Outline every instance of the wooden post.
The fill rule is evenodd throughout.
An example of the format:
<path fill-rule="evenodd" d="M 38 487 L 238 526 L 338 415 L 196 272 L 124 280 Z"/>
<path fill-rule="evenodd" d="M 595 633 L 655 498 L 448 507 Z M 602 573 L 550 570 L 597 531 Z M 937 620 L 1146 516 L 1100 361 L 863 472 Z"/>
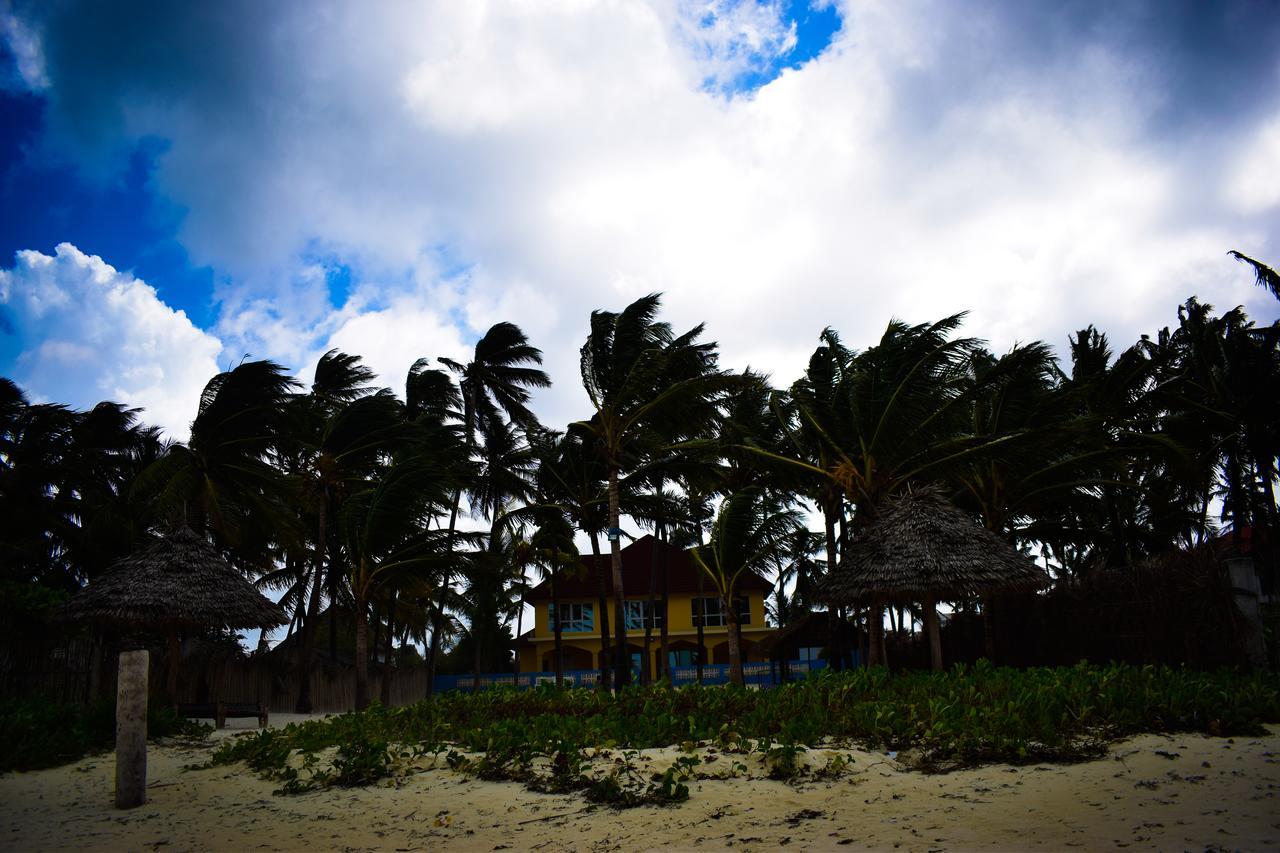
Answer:
<path fill-rule="evenodd" d="M 119 657 L 116 718 L 116 808 L 127 809 L 142 805 L 146 799 L 147 757 L 147 720 L 149 652 L 145 650 L 123 651 Z"/>
<path fill-rule="evenodd" d="M 869 666 L 887 665 L 883 639 L 883 605 L 878 601 L 874 601 L 870 607 L 868 617 L 869 649 L 869 658 L 868 662 Z"/>
<path fill-rule="evenodd" d="M 984 654 L 990 662 L 995 663 L 995 639 L 992 608 L 992 596 L 987 596 L 981 600 L 984 637 Z"/>
<path fill-rule="evenodd" d="M 166 701 L 175 712 L 178 706 L 177 693 L 178 673 L 180 654 L 180 645 L 177 628 L 170 628 L 167 638 L 167 650 L 168 664 L 166 686 Z"/>
<path fill-rule="evenodd" d="M 940 621 L 937 609 L 936 599 L 932 596 L 927 596 L 924 600 L 924 618 L 926 631 L 930 645 L 932 670 L 941 672 L 944 668 L 942 654 L 940 632 Z"/>

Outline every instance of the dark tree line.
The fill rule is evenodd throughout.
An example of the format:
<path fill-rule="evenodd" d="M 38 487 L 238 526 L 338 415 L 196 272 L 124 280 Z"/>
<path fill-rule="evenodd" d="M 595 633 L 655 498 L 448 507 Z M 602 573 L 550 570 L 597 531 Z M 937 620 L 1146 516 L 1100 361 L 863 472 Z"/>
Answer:
<path fill-rule="evenodd" d="M 693 546 L 708 589 L 732 602 L 738 580 L 748 568 L 779 579 L 768 605 L 772 619 L 785 624 L 815 609 L 814 586 L 889 497 L 910 486 L 934 484 L 992 531 L 1052 562 L 1058 584 L 1126 568 L 1231 531 L 1252 530 L 1260 570 L 1274 572 L 1276 461 L 1280 446 L 1280 323 L 1258 326 L 1239 307 L 1222 313 L 1192 298 L 1178 308 L 1176 323 L 1119 351 L 1092 325 L 1071 335 L 1065 360 L 1039 341 L 996 354 L 961 332 L 962 314 L 916 325 L 893 320 L 879 339 L 857 350 L 831 328 L 824 330 L 802 376 L 780 388 L 758 373 L 725 370 L 701 325 L 680 333 L 659 318 L 660 297 L 650 294 L 618 312 L 594 311 L 581 353 L 581 378 L 593 408 L 559 431 L 539 423 L 529 403 L 549 383 L 539 351 L 515 324 L 498 323 L 479 340 L 468 362 L 418 360 L 399 389 L 381 388 L 358 356 L 331 350 L 305 384 L 271 361 L 246 361 L 208 381 L 186 442 L 168 442 L 123 405 L 105 402 L 88 411 L 31 402 L 13 382 L 0 379 L 0 580 L 9 614 L 36 612 L 79 588 L 151 537 L 182 523 L 211 540 L 236 567 L 276 594 L 292 617 L 286 631 L 300 660 L 336 656 L 341 616 L 354 626 L 358 705 L 367 703 L 370 662 L 391 666 L 396 646 L 422 644 L 433 672 L 448 650 L 464 649 L 476 673 L 513 666 L 511 622 L 519 633 L 530 570 L 552 583 L 581 571 L 578 533 L 598 558 L 610 554 L 616 614 L 626 596 L 666 609 L 666 567 L 656 560 L 647 590 L 623 590 L 619 549 L 624 517 L 681 548 Z M 602 683 L 621 686 L 632 678 L 625 619 L 602 625 L 607 651 Z M 1265 264 L 1238 255 L 1280 299 L 1280 278 Z M 874 662 L 882 616 L 844 613 L 869 627 Z M 731 661 L 741 675 L 736 632 L 731 625 Z M 597 613 L 609 619 L 602 576 Z M 901 628 L 909 614 L 889 612 L 890 627 Z M 463 511 L 486 526 L 459 525 Z M 298 710 L 311 707 L 305 680 Z M 316 640 L 327 617 L 327 650 Z M 665 624 L 656 638 L 667 660 Z M 807 530 L 806 511 L 821 529 Z"/>

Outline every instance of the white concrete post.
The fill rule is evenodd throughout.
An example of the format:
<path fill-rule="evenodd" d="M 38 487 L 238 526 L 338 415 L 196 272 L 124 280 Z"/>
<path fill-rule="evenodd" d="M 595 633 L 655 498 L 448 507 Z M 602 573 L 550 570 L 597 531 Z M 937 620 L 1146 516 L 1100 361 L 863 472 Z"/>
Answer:
<path fill-rule="evenodd" d="M 118 684 L 116 716 L 116 808 L 125 809 L 141 806 L 146 801 L 147 769 L 147 723 L 149 652 L 144 650 L 122 652 L 119 656 Z"/>

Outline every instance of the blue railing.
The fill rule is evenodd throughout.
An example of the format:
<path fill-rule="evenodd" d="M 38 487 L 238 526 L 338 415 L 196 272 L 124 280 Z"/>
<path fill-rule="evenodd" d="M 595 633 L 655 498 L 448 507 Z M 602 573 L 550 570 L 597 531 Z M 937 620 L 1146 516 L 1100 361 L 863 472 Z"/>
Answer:
<path fill-rule="evenodd" d="M 455 675 L 439 675 L 435 677 L 434 690 L 438 692 L 457 690 L 469 691 L 490 689 L 499 687 L 529 689 L 542 684 L 556 684 L 555 672 L 530 672 L 520 674 L 518 680 L 513 673 L 482 673 L 477 677 L 471 674 Z M 810 673 L 826 668 L 826 660 L 815 661 L 759 662 L 743 663 L 745 684 L 768 687 L 805 677 Z M 600 679 L 600 670 L 567 670 L 563 673 L 565 686 L 582 687 L 595 687 Z M 708 685 L 726 684 L 729 680 L 729 666 L 725 664 L 707 664 L 702 667 L 702 683 Z M 697 682 L 697 666 L 679 666 L 672 669 L 671 678 L 675 687 Z M 855 666 L 861 663 L 855 659 Z"/>

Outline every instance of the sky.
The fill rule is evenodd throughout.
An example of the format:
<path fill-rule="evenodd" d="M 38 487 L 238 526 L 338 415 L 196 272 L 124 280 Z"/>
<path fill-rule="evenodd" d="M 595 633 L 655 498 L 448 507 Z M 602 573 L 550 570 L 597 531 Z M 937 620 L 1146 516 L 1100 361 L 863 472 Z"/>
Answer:
<path fill-rule="evenodd" d="M 1120 348 L 1176 320 L 1175 306 L 1192 294 L 1224 310 L 1241 304 L 1260 323 L 1277 319 L 1280 305 L 1225 253 L 1233 248 L 1276 266 L 1280 254 L 1280 0 L 1075 2 L 876 0 L 541 0 L 537 2 L 341 2 L 0 0 L 0 368 L 33 398 L 87 407 L 107 398 L 145 409 L 142 417 L 183 439 L 205 381 L 246 357 L 277 359 L 307 381 L 319 355 L 333 346 L 360 355 L 397 391 L 418 357 L 462 357 L 492 322 L 514 320 L 544 352 L 555 386 L 537 396 L 534 409 L 554 428 L 590 414 L 577 363 L 591 309 L 617 310 L 652 290 L 664 293 L 664 317 L 680 331 L 704 320 L 726 367 L 763 369 L 781 386 L 797 378 L 827 325 L 855 348 L 873 344 L 892 316 L 917 324 L 967 309 L 965 330 L 998 350 L 1039 338 L 1063 350 L 1069 334 L 1094 323 Z"/>

